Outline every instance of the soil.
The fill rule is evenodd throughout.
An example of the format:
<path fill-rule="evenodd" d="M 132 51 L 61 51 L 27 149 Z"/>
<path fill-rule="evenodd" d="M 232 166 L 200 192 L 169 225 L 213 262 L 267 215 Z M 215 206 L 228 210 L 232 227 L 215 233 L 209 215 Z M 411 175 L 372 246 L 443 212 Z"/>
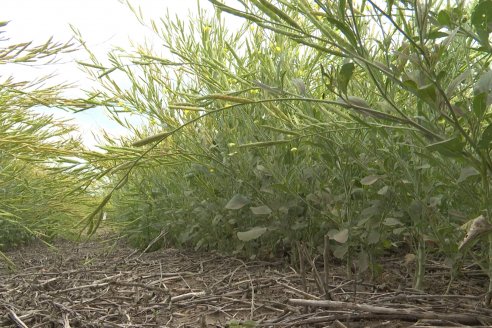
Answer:
<path fill-rule="evenodd" d="M 444 294 L 450 282 L 450 270 L 438 261 L 428 261 L 425 292 L 411 289 L 412 281 L 402 255 L 384 257 L 381 274 L 374 278 L 367 274 L 348 276 L 344 265 L 331 263 L 326 282 L 322 262 L 314 269 L 307 258 L 303 269 L 291 267 L 285 262 L 246 261 L 212 252 L 199 252 L 187 250 L 163 249 L 149 253 L 137 252 L 122 242 L 100 238 L 82 243 L 59 241 L 51 248 L 43 244 L 35 244 L 5 253 L 18 267 L 13 272 L 0 262 L 0 327 L 232 327 L 427 327 L 434 326 L 461 327 L 490 326 L 492 322 L 492 310 L 483 306 L 488 278 L 473 267 L 463 268 L 459 276 L 450 283 L 449 294 Z"/>

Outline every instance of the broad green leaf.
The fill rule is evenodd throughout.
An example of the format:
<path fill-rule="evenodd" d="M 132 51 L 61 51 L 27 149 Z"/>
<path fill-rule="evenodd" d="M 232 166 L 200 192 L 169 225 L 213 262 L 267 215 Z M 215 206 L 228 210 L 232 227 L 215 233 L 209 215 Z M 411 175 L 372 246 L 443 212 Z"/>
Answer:
<path fill-rule="evenodd" d="M 418 91 L 420 98 L 428 103 L 433 104 L 436 102 L 436 87 L 432 84 L 428 84 L 419 88 Z"/>
<path fill-rule="evenodd" d="M 410 217 L 413 221 L 416 221 L 420 219 L 422 215 L 423 205 L 422 207 L 422 202 L 418 200 L 413 200 L 408 208 L 408 213 Z"/>
<path fill-rule="evenodd" d="M 272 211 L 268 206 L 264 205 L 263 206 L 255 207 L 250 207 L 250 211 L 251 210 L 253 214 L 258 215 L 268 215 L 272 213 Z"/>
<path fill-rule="evenodd" d="M 337 258 L 339 259 L 343 259 L 348 250 L 348 245 L 338 245 L 334 247 L 333 255 Z"/>
<path fill-rule="evenodd" d="M 354 199 L 361 199 L 363 197 L 364 191 L 362 188 L 354 188 L 351 190 L 351 194 L 353 198 Z"/>
<path fill-rule="evenodd" d="M 366 186 L 374 184 L 375 182 L 381 178 L 381 176 L 375 175 L 369 175 L 371 176 L 367 176 L 361 179 L 360 182 L 362 185 L 366 185 Z"/>
<path fill-rule="evenodd" d="M 301 221 L 299 220 L 291 226 L 291 229 L 294 231 L 300 230 L 304 229 L 308 227 L 308 223 L 305 221 Z"/>
<path fill-rule="evenodd" d="M 415 92 L 418 92 L 418 86 L 416 82 L 410 79 L 407 79 L 403 81 L 403 85 L 407 88 Z"/>
<path fill-rule="evenodd" d="M 439 196 L 434 196 L 429 198 L 428 206 L 436 208 L 435 207 L 442 205 L 442 195 L 437 195 Z"/>
<path fill-rule="evenodd" d="M 364 208 L 361 213 L 361 217 L 365 218 L 369 218 L 379 213 L 380 213 L 380 207 L 378 206 L 369 206 L 371 207 Z"/>
<path fill-rule="evenodd" d="M 346 63 L 341 67 L 338 78 L 338 85 L 339 89 L 342 94 L 346 95 L 347 93 L 348 84 L 353 74 L 353 73 L 355 66 L 353 63 Z"/>
<path fill-rule="evenodd" d="M 490 48 L 489 35 L 492 31 L 492 0 L 480 0 L 474 8 L 472 12 L 471 19 L 471 23 L 475 29 L 478 35 L 482 45 L 486 48 Z"/>
<path fill-rule="evenodd" d="M 442 10 L 438 12 L 437 19 L 440 25 L 444 26 L 448 26 L 451 25 L 451 18 L 448 11 L 446 10 Z"/>
<path fill-rule="evenodd" d="M 380 233 L 376 230 L 370 230 L 367 236 L 367 240 L 366 240 L 369 245 L 372 245 L 378 243 L 380 239 Z"/>
<path fill-rule="evenodd" d="M 260 189 L 260 191 L 266 193 L 270 194 L 274 194 L 274 192 L 271 186 L 269 185 L 262 185 Z"/>
<path fill-rule="evenodd" d="M 451 157 L 462 157 L 461 151 L 463 150 L 464 144 L 459 137 L 455 137 L 445 140 L 426 146 L 429 151 L 437 151 L 446 156 Z"/>
<path fill-rule="evenodd" d="M 386 195 L 389 189 L 389 186 L 385 186 L 381 188 L 377 193 L 377 194 L 382 195 Z"/>
<path fill-rule="evenodd" d="M 486 106 L 492 104 L 492 70 L 490 70 L 481 75 L 481 76 L 475 85 L 475 92 L 476 94 L 485 93 L 487 96 Z"/>
<path fill-rule="evenodd" d="M 487 126 L 487 127 L 483 132 L 480 140 L 478 146 L 483 149 L 487 149 L 490 148 L 490 144 L 492 141 L 492 123 Z"/>
<path fill-rule="evenodd" d="M 395 218 L 389 217 L 384 219 L 383 224 L 387 226 L 392 226 L 403 225 L 402 222 Z"/>
<path fill-rule="evenodd" d="M 492 0 L 479 0 L 477 5 L 474 8 L 472 12 L 471 21 L 472 25 L 477 29 L 484 29 L 488 31 L 488 32 L 492 32 L 492 26 L 490 25 L 492 22 Z"/>
<path fill-rule="evenodd" d="M 448 36 L 449 34 L 436 29 L 432 29 L 427 35 L 427 39 L 432 40 L 443 38 Z"/>
<path fill-rule="evenodd" d="M 461 169 L 460 175 L 457 181 L 457 183 L 460 183 L 464 181 L 469 177 L 481 174 L 473 167 L 466 167 Z"/>
<path fill-rule="evenodd" d="M 473 101 L 472 108 L 473 106 L 473 111 L 478 119 L 482 121 L 483 114 L 485 113 L 487 106 L 487 93 L 483 92 L 477 94 L 473 97 Z"/>
<path fill-rule="evenodd" d="M 429 82 L 425 74 L 422 70 L 412 70 L 414 71 L 410 71 L 406 72 L 406 76 L 408 78 L 403 82 L 406 83 L 409 81 L 413 81 L 413 85 L 410 83 L 408 83 L 408 86 L 411 86 L 416 89 L 416 91 L 425 86 Z"/>
<path fill-rule="evenodd" d="M 348 229 L 343 229 L 336 234 L 331 238 L 338 242 L 342 244 L 346 243 L 348 239 L 349 233 Z"/>
<path fill-rule="evenodd" d="M 393 231 L 392 231 L 394 235 L 398 235 L 396 236 L 400 235 L 408 229 L 405 227 L 402 227 L 398 228 L 393 229 Z"/>
<path fill-rule="evenodd" d="M 225 208 L 228 209 L 235 210 L 240 209 L 249 203 L 250 201 L 248 198 L 240 194 L 237 194 L 232 197 L 232 199 L 226 204 Z"/>
<path fill-rule="evenodd" d="M 237 236 L 239 240 L 247 242 L 258 238 L 262 235 L 267 231 L 267 228 L 263 227 L 255 227 L 247 231 L 241 232 L 237 232 Z"/>

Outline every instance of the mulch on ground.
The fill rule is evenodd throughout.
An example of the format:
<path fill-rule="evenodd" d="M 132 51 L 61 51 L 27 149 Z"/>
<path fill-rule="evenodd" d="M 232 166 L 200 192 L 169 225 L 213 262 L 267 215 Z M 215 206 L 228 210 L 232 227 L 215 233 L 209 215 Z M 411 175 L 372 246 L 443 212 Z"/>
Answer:
<path fill-rule="evenodd" d="M 246 261 L 212 252 L 208 253 L 185 250 L 165 249 L 150 253 L 137 252 L 121 242 L 111 243 L 99 240 L 82 243 L 58 241 L 53 249 L 41 244 L 24 247 L 6 254 L 19 266 L 13 273 L 0 263 L 0 327 L 7 327 L 281 327 L 427 327 L 432 326 L 467 327 L 492 325 L 492 310 L 482 306 L 488 278 L 472 268 L 464 269 L 460 277 L 452 282 L 449 294 L 443 295 L 449 283 L 449 269 L 437 262 L 428 262 L 427 293 L 411 289 L 411 280 L 401 257 L 385 258 L 381 275 L 372 280 L 364 276 L 347 278 L 345 268 L 341 265 L 330 267 L 328 281 L 324 280 L 323 268 L 314 269 L 308 262 L 303 270 L 291 267 L 283 261 L 274 262 Z"/>

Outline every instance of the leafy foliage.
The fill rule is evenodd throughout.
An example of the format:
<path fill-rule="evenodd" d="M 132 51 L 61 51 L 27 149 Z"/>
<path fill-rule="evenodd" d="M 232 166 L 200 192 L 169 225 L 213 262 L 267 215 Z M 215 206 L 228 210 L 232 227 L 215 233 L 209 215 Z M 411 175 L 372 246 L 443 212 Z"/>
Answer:
<path fill-rule="evenodd" d="M 170 16 L 149 25 L 165 44 L 166 54 L 141 46 L 128 50 L 114 49 L 106 66 L 95 57 L 83 66 L 102 84 L 91 96 L 91 102 L 106 106 L 118 122 L 134 131 L 135 137 L 107 147 L 106 162 L 114 161 L 113 169 L 104 171 L 114 184 L 101 206 L 111 201 L 117 218 L 128 225 L 124 232 L 142 248 L 163 230 L 170 231 L 168 242 L 200 248 L 227 249 L 248 254 L 277 256 L 298 241 L 305 241 L 315 251 L 327 233 L 335 256 L 377 274 L 377 258 L 381 253 L 408 247 L 417 257 L 415 286 L 422 289 L 426 254 L 433 251 L 446 255 L 450 264 L 459 263 L 458 245 L 464 233 L 458 228 L 467 220 L 482 213 L 490 218 L 491 130 L 490 87 L 489 1 L 482 0 L 469 9 L 463 2 L 448 3 L 388 1 L 384 8 L 374 1 L 238 1 L 234 7 L 212 0 L 217 16 L 208 19 L 202 12 L 188 23 Z M 224 12 L 246 20 L 238 31 L 227 31 Z M 131 126 L 121 113 L 139 116 L 147 123 L 144 127 Z M 85 219 L 88 225 L 94 226 L 100 206 Z"/>
<path fill-rule="evenodd" d="M 88 206 L 93 204 L 92 198 L 80 184 L 81 173 L 77 167 L 83 162 L 78 156 L 82 149 L 81 143 L 71 137 L 72 127 L 65 122 L 55 121 L 52 116 L 35 113 L 36 106 L 74 108 L 86 108 L 85 102 L 64 99 L 61 94 L 66 85 L 45 86 L 49 81 L 48 77 L 32 81 L 16 81 L 13 77 L 1 76 L 0 89 L 0 250 L 16 246 L 28 241 L 38 238 L 44 241 L 49 241 L 56 235 L 68 236 L 75 231 L 74 226 Z M 73 50 L 72 44 L 57 44 L 50 40 L 43 45 L 33 46 L 28 43 L 0 47 L 0 65 L 33 64 L 37 62 L 44 64 L 51 62 L 56 54 Z M 0 26 L 5 27 L 7 23 L 1 23 Z"/>

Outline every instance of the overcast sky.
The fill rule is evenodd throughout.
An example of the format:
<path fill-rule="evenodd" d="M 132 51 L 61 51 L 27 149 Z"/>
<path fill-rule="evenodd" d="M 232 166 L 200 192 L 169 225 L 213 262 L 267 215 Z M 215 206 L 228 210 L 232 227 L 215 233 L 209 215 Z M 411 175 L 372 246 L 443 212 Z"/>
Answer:
<path fill-rule="evenodd" d="M 10 21 L 5 30 L 4 36 L 10 39 L 9 44 L 30 41 L 41 43 L 53 36 L 54 40 L 62 42 L 70 39 L 73 35 L 70 24 L 78 29 L 92 51 L 102 58 L 113 46 L 125 47 L 129 45 L 129 40 L 140 41 L 147 37 L 152 40 L 149 30 L 141 25 L 125 3 L 115 0 L 2 0 L 0 15 L 0 21 Z M 56 73 L 59 80 L 78 83 L 81 89 L 90 85 L 75 63 L 76 59 L 83 59 L 83 52 L 78 52 L 62 59 L 61 63 L 48 68 L 33 68 L 22 66 L 16 66 L 2 67 L 2 76 L 11 75 L 21 80 L 29 80 L 46 73 Z M 156 18 L 163 17 L 167 10 L 178 15 L 182 18 L 186 17 L 190 11 L 195 13 L 197 9 L 197 0 L 133 0 L 129 2 L 135 7 L 140 6 L 146 18 Z M 101 109 L 94 109 L 74 116 L 83 133 L 84 142 L 92 148 L 96 142 L 90 133 L 97 133 L 104 128 L 116 137 L 126 132 L 114 123 L 110 122 Z M 212 12 L 212 7 L 207 0 L 200 0 L 200 6 Z M 58 112 L 61 117 L 74 117 L 66 113 Z M 75 88 L 73 95 L 77 92 Z"/>

